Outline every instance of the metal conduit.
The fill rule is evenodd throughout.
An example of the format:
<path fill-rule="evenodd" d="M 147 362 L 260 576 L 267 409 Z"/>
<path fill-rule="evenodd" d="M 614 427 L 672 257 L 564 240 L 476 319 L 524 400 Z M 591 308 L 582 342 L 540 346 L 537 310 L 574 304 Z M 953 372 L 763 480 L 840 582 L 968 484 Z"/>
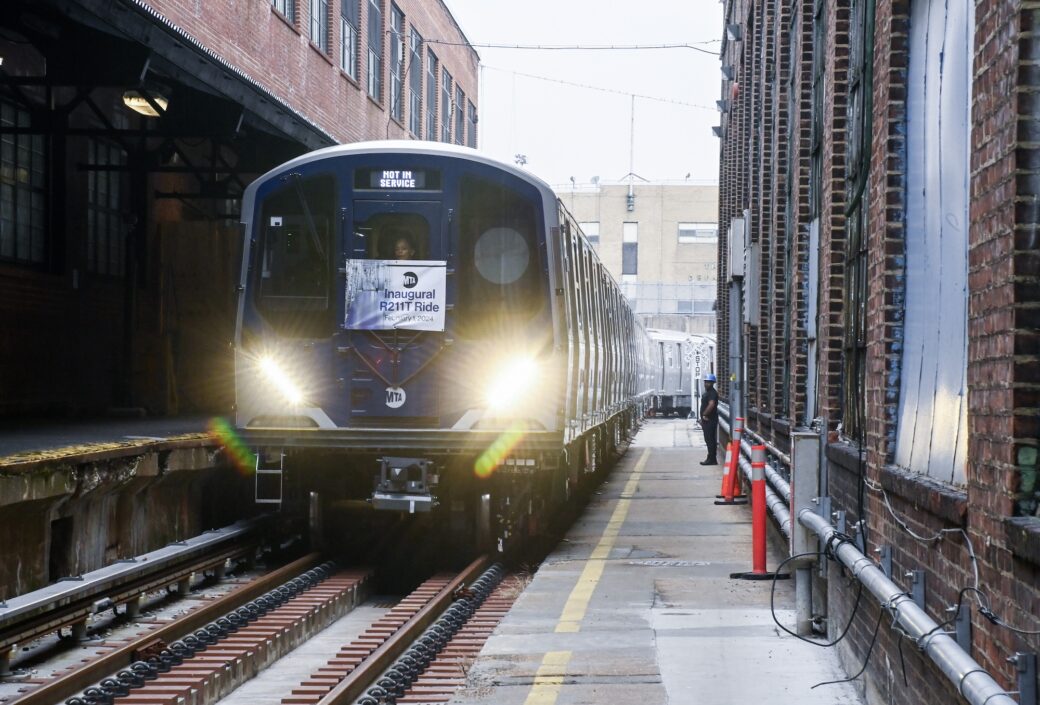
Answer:
<path fill-rule="evenodd" d="M 791 519 L 788 507 L 789 502 L 782 499 L 767 483 L 766 490 L 766 504 L 768 509 L 779 525 L 781 530 L 788 539 L 791 535 Z M 739 460 L 739 467 L 750 484 L 752 478 L 752 467 L 750 461 L 742 456 Z M 766 468 L 769 468 L 768 463 Z"/>
<path fill-rule="evenodd" d="M 790 503 L 790 483 L 782 477 L 771 464 L 767 461 L 765 467 L 765 474 L 767 479 L 785 500 Z M 751 444 L 742 439 L 741 444 L 742 457 L 751 458 Z M 790 461 L 786 463 L 790 468 Z"/>
<path fill-rule="evenodd" d="M 777 457 L 786 465 L 790 468 L 791 462 L 790 456 L 782 451 L 776 446 L 755 432 L 745 427 L 743 433 L 750 437 L 759 444 L 764 445 L 769 453 Z"/>
<path fill-rule="evenodd" d="M 852 543 L 841 541 L 834 544 L 832 552 L 894 617 L 895 622 L 918 642 L 919 646 L 957 688 L 963 697 L 973 705 L 1017 705 L 1016 701 L 967 653 L 921 608 L 879 568 Z M 828 546 L 838 532 L 827 520 L 806 507 L 797 514 L 799 522 L 816 533 Z"/>
<path fill-rule="evenodd" d="M 790 538 L 791 534 L 791 519 L 788 507 L 790 502 L 790 484 L 780 476 L 767 461 L 765 468 L 765 473 L 768 481 L 779 491 L 779 495 L 767 483 L 766 492 L 766 499 L 767 507 L 779 525 L 784 535 Z M 749 483 L 752 478 L 752 470 L 750 462 L 751 446 L 742 440 L 741 449 L 742 453 L 739 459 L 739 466 Z M 720 416 L 719 423 L 730 436 L 731 436 L 729 423 Z"/>

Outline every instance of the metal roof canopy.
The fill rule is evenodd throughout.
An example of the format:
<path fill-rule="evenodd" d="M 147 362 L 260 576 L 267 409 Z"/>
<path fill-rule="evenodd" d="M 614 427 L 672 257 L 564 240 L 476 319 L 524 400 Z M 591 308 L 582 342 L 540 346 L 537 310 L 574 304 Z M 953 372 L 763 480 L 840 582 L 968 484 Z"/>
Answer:
<path fill-rule="evenodd" d="M 232 136 L 243 123 L 275 137 L 291 140 L 307 151 L 336 144 L 334 138 L 157 12 L 135 0 L 20 0 L 3 13 L 0 23 L 27 36 L 47 58 L 47 76 L 19 77 L 0 71 L 4 83 L 16 90 L 19 86 L 112 87 L 137 88 L 150 79 L 166 82 L 175 93 L 188 93 L 189 101 L 172 100 L 156 131 L 147 136 Z M 193 102 L 194 111 L 182 107 Z"/>

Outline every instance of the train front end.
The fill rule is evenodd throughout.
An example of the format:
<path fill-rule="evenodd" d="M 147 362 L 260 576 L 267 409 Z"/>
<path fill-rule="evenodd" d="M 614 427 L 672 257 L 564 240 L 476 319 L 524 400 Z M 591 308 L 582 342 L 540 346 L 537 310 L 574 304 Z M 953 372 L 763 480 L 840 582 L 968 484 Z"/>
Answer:
<path fill-rule="evenodd" d="M 305 155 L 262 177 L 248 188 L 243 206 L 246 241 L 236 342 L 237 427 L 248 445 L 334 459 L 343 474 L 378 475 L 371 501 L 378 508 L 422 512 L 438 503 L 437 485 L 449 475 L 472 477 L 502 469 L 543 465 L 562 445 L 560 400 L 566 366 L 559 353 L 552 301 L 551 254 L 547 246 L 546 188 L 467 149 L 382 143 L 336 147 Z"/>

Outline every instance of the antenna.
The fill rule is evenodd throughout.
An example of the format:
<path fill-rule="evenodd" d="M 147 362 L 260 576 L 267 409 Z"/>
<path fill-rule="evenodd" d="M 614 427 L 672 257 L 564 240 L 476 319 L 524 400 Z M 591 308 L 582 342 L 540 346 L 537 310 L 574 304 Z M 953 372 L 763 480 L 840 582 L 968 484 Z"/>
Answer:
<path fill-rule="evenodd" d="M 627 211 L 631 212 L 634 211 L 635 202 L 635 198 L 633 182 L 634 168 L 634 123 L 635 95 L 631 95 L 630 122 L 630 159 L 629 186 L 627 198 Z"/>

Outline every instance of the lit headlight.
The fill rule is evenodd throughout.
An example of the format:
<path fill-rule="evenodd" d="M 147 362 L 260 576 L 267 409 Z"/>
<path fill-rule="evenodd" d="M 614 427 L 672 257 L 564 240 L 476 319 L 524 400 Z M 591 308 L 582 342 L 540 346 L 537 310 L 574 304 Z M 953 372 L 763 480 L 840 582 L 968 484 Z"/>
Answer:
<path fill-rule="evenodd" d="M 538 363 L 530 358 L 522 357 L 508 360 L 497 368 L 488 383 L 485 396 L 485 400 L 489 409 L 496 411 L 506 410 L 531 398 L 539 386 L 540 374 Z"/>
<path fill-rule="evenodd" d="M 258 366 L 263 375 L 272 386 L 276 388 L 286 401 L 293 406 L 300 406 L 303 402 L 303 396 L 300 389 L 271 357 L 263 357 L 258 362 Z"/>

